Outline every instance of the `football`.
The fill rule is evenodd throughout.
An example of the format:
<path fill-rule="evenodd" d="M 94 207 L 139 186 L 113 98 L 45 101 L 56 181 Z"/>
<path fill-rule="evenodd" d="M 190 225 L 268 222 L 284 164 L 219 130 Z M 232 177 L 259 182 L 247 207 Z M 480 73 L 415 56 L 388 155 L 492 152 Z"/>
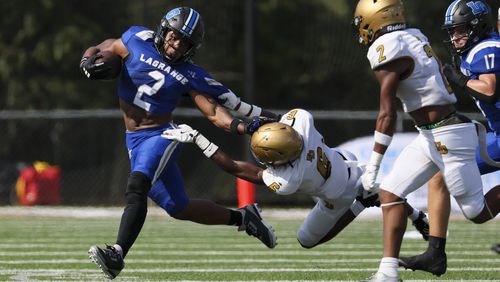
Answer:
<path fill-rule="evenodd" d="M 104 64 L 110 68 L 109 73 L 106 79 L 114 79 L 118 77 L 121 71 L 122 67 L 122 58 L 119 56 L 109 51 L 102 51 L 98 53 L 103 56 L 95 61 L 95 64 L 103 62 Z"/>

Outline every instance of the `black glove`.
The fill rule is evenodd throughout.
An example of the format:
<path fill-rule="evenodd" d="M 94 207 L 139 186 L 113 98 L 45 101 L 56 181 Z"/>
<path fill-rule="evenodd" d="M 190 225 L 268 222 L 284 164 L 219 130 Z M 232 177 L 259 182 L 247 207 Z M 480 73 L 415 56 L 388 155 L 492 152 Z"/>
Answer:
<path fill-rule="evenodd" d="M 380 207 L 380 203 L 379 196 L 378 192 L 370 192 L 363 190 L 363 193 L 362 193 L 356 197 L 356 200 L 362 204 L 365 208 L 376 206 L 376 207 Z"/>
<path fill-rule="evenodd" d="M 256 131 L 257 131 L 259 127 L 265 124 L 278 121 L 276 120 L 278 119 L 261 116 L 257 117 L 253 117 L 251 121 L 246 125 L 245 131 L 246 133 L 251 135 Z"/>
<path fill-rule="evenodd" d="M 446 77 L 449 82 L 454 84 L 461 88 L 462 89 L 464 89 L 469 79 L 469 77 L 465 76 L 454 67 L 450 64 L 445 64 L 443 67 L 443 73 Z"/>
<path fill-rule="evenodd" d="M 105 79 L 109 77 L 109 74 L 112 68 L 104 62 L 95 63 L 97 60 L 103 57 L 101 54 L 97 53 L 89 57 L 83 57 L 80 63 L 80 70 L 87 78 L 92 79 Z"/>

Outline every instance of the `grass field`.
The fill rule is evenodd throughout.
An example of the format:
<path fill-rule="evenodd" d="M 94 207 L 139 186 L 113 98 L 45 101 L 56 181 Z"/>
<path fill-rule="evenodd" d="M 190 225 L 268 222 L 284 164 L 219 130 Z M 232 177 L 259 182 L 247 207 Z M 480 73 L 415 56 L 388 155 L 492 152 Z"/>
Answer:
<path fill-rule="evenodd" d="M 377 269 L 382 249 L 381 220 L 363 217 L 354 222 L 333 241 L 310 250 L 302 249 L 294 238 L 305 214 L 306 210 L 264 210 L 263 214 L 276 229 L 279 245 L 274 249 L 268 249 L 253 237 L 249 237 L 243 232 L 236 232 L 236 228 L 207 226 L 173 220 L 155 208 L 151 210 L 142 232 L 126 260 L 126 267 L 116 281 L 161 281 L 172 280 L 195 281 L 334 281 L 357 280 L 367 277 Z M 121 209 L 85 208 L 0 208 L 0 281 L 104 281 L 104 277 L 96 265 L 89 262 L 86 251 L 91 244 L 114 243 Z M 401 270 L 401 278 L 406 281 L 437 281 L 448 280 L 471 281 L 500 281 L 500 255 L 494 254 L 489 248 L 492 243 L 500 242 L 500 222 L 498 218 L 494 221 L 480 226 L 458 219 L 451 220 L 447 244 L 448 272 L 439 278 L 426 273 Z M 421 239 L 406 238 L 403 245 L 402 255 L 418 254 L 426 248 L 426 242 Z"/>

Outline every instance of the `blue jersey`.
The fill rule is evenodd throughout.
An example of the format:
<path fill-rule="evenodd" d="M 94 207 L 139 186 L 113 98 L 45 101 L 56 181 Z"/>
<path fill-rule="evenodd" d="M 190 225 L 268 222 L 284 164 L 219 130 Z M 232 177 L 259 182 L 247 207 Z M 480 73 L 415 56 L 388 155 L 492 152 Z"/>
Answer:
<path fill-rule="evenodd" d="M 479 75 L 492 73 L 500 75 L 500 37 L 498 33 L 494 32 L 485 39 L 478 43 L 468 52 L 461 57 L 461 71 L 472 79 L 478 79 Z M 485 116 L 490 127 L 495 133 L 500 134 L 500 99 L 494 104 L 488 104 L 475 99 L 478 106 Z"/>
<path fill-rule="evenodd" d="M 225 99 L 217 99 L 220 95 L 233 92 L 215 80 L 204 70 L 200 67 L 190 62 L 171 65 L 165 62 L 154 46 L 154 32 L 144 27 L 133 26 L 123 33 L 121 40 L 129 51 L 129 55 L 124 61 L 124 65 L 119 82 L 118 89 L 118 96 L 127 103 L 134 105 L 154 114 L 169 114 L 174 110 L 180 97 L 192 90 L 196 90 L 209 95 L 216 99 L 220 104 L 224 104 Z"/>

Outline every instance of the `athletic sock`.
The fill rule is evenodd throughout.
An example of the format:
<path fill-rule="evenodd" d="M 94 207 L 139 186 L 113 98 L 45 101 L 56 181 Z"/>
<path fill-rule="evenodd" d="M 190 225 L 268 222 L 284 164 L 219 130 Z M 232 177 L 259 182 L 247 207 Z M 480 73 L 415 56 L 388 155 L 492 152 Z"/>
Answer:
<path fill-rule="evenodd" d="M 397 258 L 389 257 L 383 257 L 380 263 L 379 269 L 378 271 L 390 277 L 398 277 L 398 267 L 399 267 Z"/>

